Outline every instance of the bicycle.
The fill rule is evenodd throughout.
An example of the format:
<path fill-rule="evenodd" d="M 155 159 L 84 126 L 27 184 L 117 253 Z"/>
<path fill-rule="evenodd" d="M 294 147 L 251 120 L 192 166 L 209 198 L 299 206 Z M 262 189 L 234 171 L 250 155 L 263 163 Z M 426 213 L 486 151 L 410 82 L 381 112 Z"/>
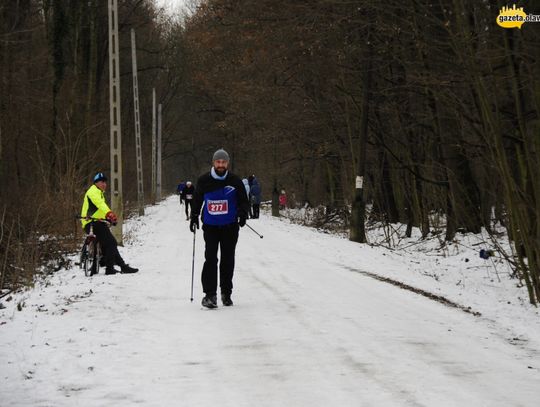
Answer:
<path fill-rule="evenodd" d="M 109 227 L 111 224 L 108 220 L 84 217 L 79 216 L 76 218 L 81 219 L 91 220 L 90 227 L 88 233 L 85 237 L 80 254 L 80 268 L 84 270 L 85 276 L 89 277 L 98 274 L 101 260 L 102 258 L 102 250 L 99 241 L 93 231 L 93 222 L 101 222 L 106 223 Z"/>

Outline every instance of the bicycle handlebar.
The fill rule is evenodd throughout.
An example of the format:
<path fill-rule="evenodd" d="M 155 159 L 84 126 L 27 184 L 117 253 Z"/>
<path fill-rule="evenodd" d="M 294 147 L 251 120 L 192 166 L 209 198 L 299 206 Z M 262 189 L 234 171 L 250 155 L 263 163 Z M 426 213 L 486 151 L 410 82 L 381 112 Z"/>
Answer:
<path fill-rule="evenodd" d="M 111 224 L 115 225 L 113 223 L 106 219 L 102 219 L 90 217 L 85 217 L 77 215 L 75 215 L 75 219 L 81 219 L 93 221 L 103 222 L 104 223 Z"/>

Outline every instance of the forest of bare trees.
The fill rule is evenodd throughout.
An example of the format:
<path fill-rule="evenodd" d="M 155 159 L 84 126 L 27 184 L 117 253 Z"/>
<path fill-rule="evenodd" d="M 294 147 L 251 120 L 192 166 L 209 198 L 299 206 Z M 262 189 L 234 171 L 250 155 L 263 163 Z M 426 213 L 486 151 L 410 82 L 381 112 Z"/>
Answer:
<path fill-rule="evenodd" d="M 200 2 L 187 19 L 173 19 L 158 11 L 150 0 L 120 0 L 120 21 L 125 195 L 130 202 L 136 199 L 129 37 L 131 27 L 137 31 L 145 177 L 149 178 L 151 88 L 155 86 L 164 109 L 164 188 L 171 190 L 179 179 L 192 179 L 209 166 L 212 151 L 223 146 L 231 153 L 233 170 L 243 176 L 253 173 L 262 181 L 266 201 L 274 189 L 286 188 L 293 204 L 325 205 L 327 211 L 338 213 L 350 226 L 351 241 L 366 242 L 365 221 L 407 224 L 407 236 L 417 227 L 423 237 L 442 232 L 448 243 L 459 233 L 478 233 L 483 229 L 494 236 L 504 228 L 512 242 L 513 253 L 505 253 L 519 279 L 527 287 L 531 303 L 540 301 L 540 49 L 540 24 L 527 23 L 520 29 L 503 29 L 495 23 L 501 2 L 450 0 L 439 1 L 309 0 L 208 0 Z M 0 285 L 13 284 L 25 278 L 50 249 L 43 249 L 43 235 L 55 235 L 54 248 L 75 229 L 71 215 L 78 210 L 81 193 L 95 170 L 108 170 L 107 9 L 104 1 L 31 0 L 9 1 L 0 1 L 0 226 Z M 445 219 L 444 230 L 431 223 L 434 215 Z"/>
<path fill-rule="evenodd" d="M 30 282 L 38 265 L 49 264 L 45 270 L 60 266 L 64 251 L 72 250 L 82 232 L 74 217 L 80 210 L 82 196 L 95 171 L 109 172 L 109 144 L 108 19 L 107 0 L 78 1 L 58 0 L 1 0 L 0 8 L 0 287 L 11 287 Z M 130 28 L 137 31 L 139 86 L 143 138 L 147 183 L 150 179 L 151 121 L 152 86 L 156 88 L 159 103 L 169 106 L 179 94 L 177 74 L 169 69 L 170 62 L 177 59 L 178 43 L 170 39 L 178 23 L 157 9 L 153 2 L 137 0 L 119 2 L 119 30 L 120 34 L 123 146 L 124 154 L 125 204 L 136 201 L 136 175 L 131 65 Z"/>

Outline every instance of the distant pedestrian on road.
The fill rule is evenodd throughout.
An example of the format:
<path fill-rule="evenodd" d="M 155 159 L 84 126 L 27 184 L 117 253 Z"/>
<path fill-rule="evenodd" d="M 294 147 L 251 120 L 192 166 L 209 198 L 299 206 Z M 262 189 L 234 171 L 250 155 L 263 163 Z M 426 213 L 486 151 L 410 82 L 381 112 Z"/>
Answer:
<path fill-rule="evenodd" d="M 250 202 L 251 206 L 252 218 L 256 219 L 259 218 L 260 213 L 261 195 L 261 187 L 257 178 L 253 174 L 248 178 L 250 186 Z"/>
<path fill-rule="evenodd" d="M 235 250 L 239 233 L 239 227 L 244 227 L 248 215 L 249 203 L 245 188 L 240 178 L 228 171 L 229 155 L 225 150 L 221 149 L 215 152 L 212 159 L 213 165 L 210 171 L 199 177 L 195 190 L 190 225 L 190 230 L 194 233 L 199 227 L 199 213 L 203 207 L 202 217 L 205 246 L 205 261 L 201 275 L 203 289 L 205 296 L 202 301 L 203 307 L 212 308 L 217 308 L 217 269 L 218 259 L 217 254 L 219 246 L 221 256 L 219 268 L 221 295 L 223 306 L 230 306 L 234 304 L 231 298 L 233 286 L 233 278 L 235 262 Z"/>
<path fill-rule="evenodd" d="M 182 192 L 186 186 L 186 184 L 185 182 L 181 182 L 177 185 L 176 194 L 180 196 L 180 206 L 182 203 L 182 198 L 181 196 Z"/>
<path fill-rule="evenodd" d="M 248 178 L 243 178 L 242 181 L 244 185 L 246 192 L 246 196 L 247 194 L 249 200 L 250 195 L 250 186 Z M 250 207 L 248 215 L 248 218 L 252 218 L 252 216 L 251 207 Z"/>
<path fill-rule="evenodd" d="M 192 183 L 191 181 L 187 181 L 185 187 L 182 191 L 180 197 L 180 203 L 184 202 L 185 204 L 185 208 L 186 220 L 190 220 L 190 211 L 192 211 L 192 205 L 194 196 L 195 188 Z"/>
<path fill-rule="evenodd" d="M 287 206 L 287 196 L 285 190 L 282 189 L 280 194 L 279 197 L 279 208 L 281 209 L 285 209 Z"/>

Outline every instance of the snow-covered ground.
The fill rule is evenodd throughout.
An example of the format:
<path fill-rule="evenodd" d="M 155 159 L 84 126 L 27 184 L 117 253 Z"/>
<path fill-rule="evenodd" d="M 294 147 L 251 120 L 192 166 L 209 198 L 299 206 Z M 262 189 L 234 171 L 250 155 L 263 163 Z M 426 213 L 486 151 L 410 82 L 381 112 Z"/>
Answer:
<path fill-rule="evenodd" d="M 247 228 L 242 228 L 238 246 L 233 307 L 204 311 L 201 306 L 200 272 L 204 249 L 202 234 L 197 234 L 196 255 L 195 301 L 190 303 L 192 236 L 175 196 L 147 210 L 147 216 L 126 222 L 127 244 L 121 251 L 130 264 L 142 268 L 138 274 L 87 277 L 76 267 L 60 271 L 31 290 L 13 296 L 0 313 L 0 406 L 212 406 L 536 406 L 540 395 L 540 314 L 526 303 L 526 289 L 517 287 L 503 266 L 478 258 L 477 249 L 465 241 L 445 258 L 436 251 L 409 249 L 396 251 L 352 243 L 345 239 L 268 217 L 248 222 L 265 236 L 261 240 Z M 364 271 L 391 278 L 446 298 L 483 315 L 475 316 L 367 276 Z"/>

